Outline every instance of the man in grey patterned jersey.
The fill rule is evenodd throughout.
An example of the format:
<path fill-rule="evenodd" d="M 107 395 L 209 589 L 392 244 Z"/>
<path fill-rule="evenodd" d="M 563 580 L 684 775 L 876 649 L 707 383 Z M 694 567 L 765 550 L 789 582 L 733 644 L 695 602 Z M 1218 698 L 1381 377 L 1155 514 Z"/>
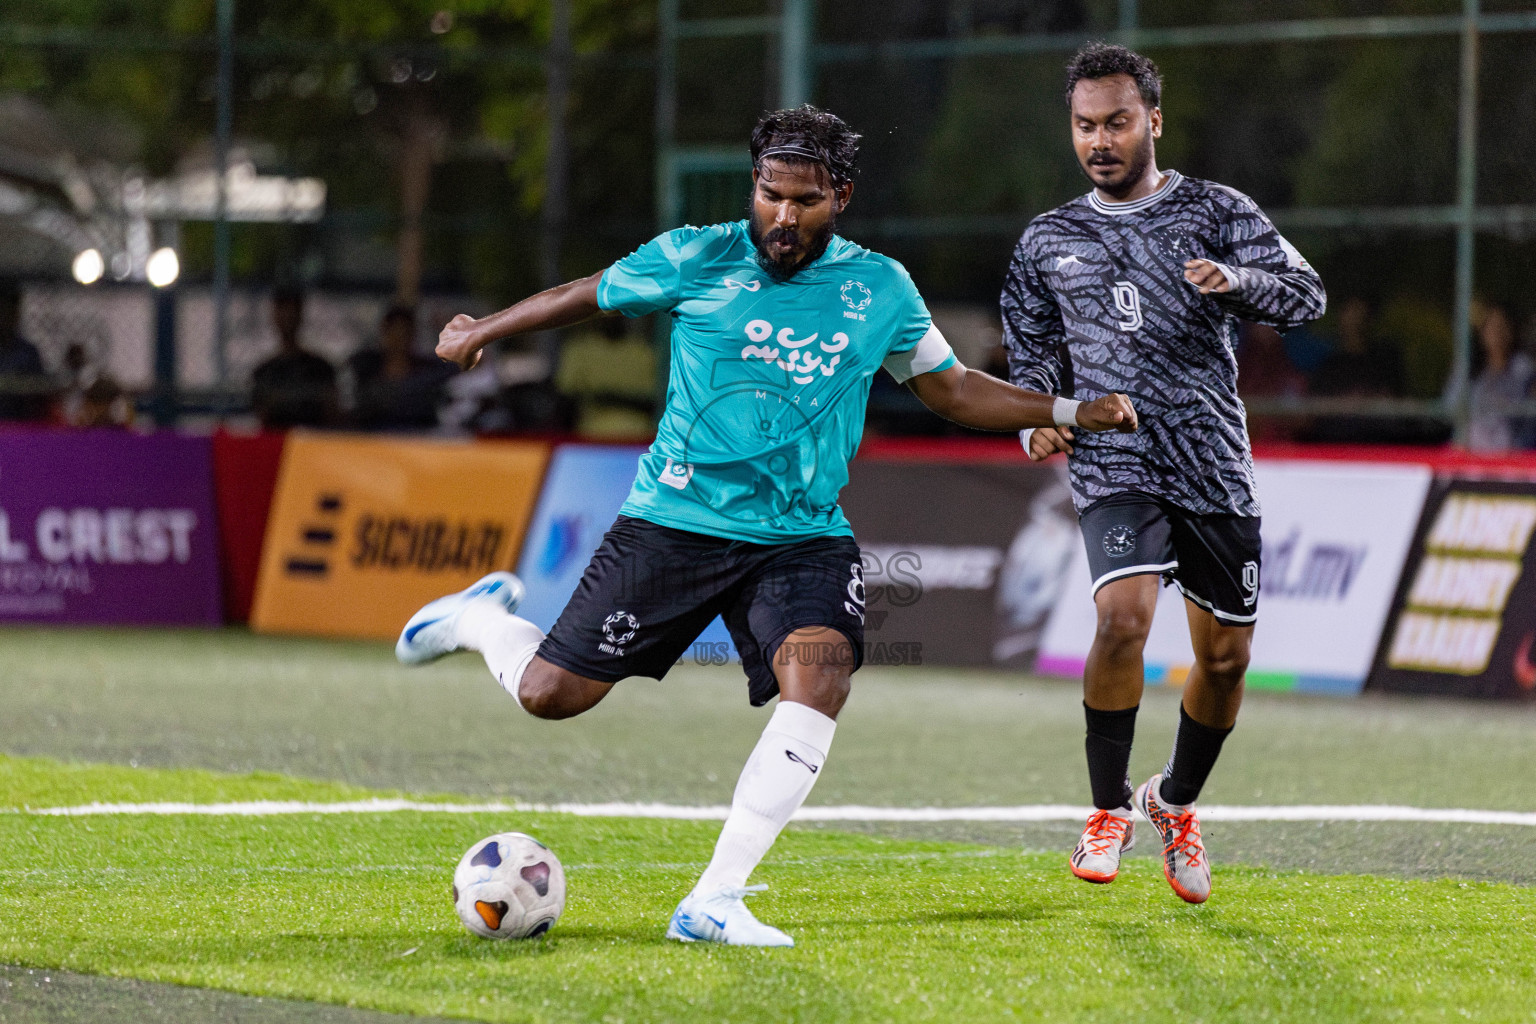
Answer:
<path fill-rule="evenodd" d="M 1287 329 L 1323 315 L 1326 297 L 1319 277 L 1247 196 L 1227 187 L 1156 168 L 1153 140 L 1161 135 L 1160 76 L 1152 61 L 1121 46 L 1089 43 L 1068 66 L 1067 92 L 1074 149 L 1093 191 L 1033 220 L 1015 249 L 1001 299 L 1005 343 L 1014 384 L 1080 401 L 1119 391 L 1130 395 L 1141 416 L 1138 434 L 1075 434 L 1069 425 L 1022 432 L 1023 443 L 1035 461 L 1065 452 L 1092 572 L 1099 627 L 1084 669 L 1087 761 L 1095 809 L 1069 862 L 1075 875 L 1090 882 L 1110 882 L 1134 839 L 1132 804 L 1160 831 L 1165 874 L 1177 895 L 1195 904 L 1208 898 L 1211 877 L 1193 805 L 1239 712 L 1257 605 L 1260 563 L 1259 509 L 1234 353 L 1239 319 Z M 1144 677 L 1142 653 L 1157 601 L 1159 577 L 1169 578 L 1184 594 L 1195 661 L 1186 681 L 1174 753 L 1163 771 L 1132 792 L 1127 770 Z"/>

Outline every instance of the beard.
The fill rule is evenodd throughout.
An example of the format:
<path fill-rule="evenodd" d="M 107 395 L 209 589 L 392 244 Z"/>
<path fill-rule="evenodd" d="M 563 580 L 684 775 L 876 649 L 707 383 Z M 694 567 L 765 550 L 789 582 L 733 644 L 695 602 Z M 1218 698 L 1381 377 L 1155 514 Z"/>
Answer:
<path fill-rule="evenodd" d="M 754 207 L 748 210 L 749 235 L 754 245 L 758 264 L 775 282 L 787 281 L 800 271 L 814 262 L 824 253 L 836 231 L 836 214 L 830 214 L 825 224 L 813 234 L 808 235 L 803 229 L 774 228 L 765 232 Z M 781 258 L 774 255 L 771 246 L 778 241 L 797 243 L 801 248 Z"/>
<path fill-rule="evenodd" d="M 1091 159 L 1084 171 L 1094 185 L 1109 196 L 1119 199 L 1131 192 L 1141 180 L 1153 160 L 1154 146 L 1152 135 L 1149 131 L 1143 137 L 1140 143 L 1132 153 L 1119 180 L 1111 184 L 1100 184 L 1093 176 L 1091 172 L 1094 167 L 1101 166 Z"/>

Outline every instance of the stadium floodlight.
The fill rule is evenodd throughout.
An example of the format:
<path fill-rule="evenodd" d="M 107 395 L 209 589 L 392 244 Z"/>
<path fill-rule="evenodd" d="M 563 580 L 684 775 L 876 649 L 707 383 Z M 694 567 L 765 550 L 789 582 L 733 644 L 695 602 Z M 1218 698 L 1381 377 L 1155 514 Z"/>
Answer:
<path fill-rule="evenodd" d="M 145 274 L 150 284 L 158 288 L 168 287 L 176 281 L 179 275 L 179 260 L 174 248 L 164 247 L 155 251 L 149 258 L 145 267 Z"/>
<path fill-rule="evenodd" d="M 72 263 L 72 273 L 77 282 L 83 285 L 91 285 L 98 281 L 103 275 L 105 271 L 105 261 L 100 251 L 95 248 L 87 248 L 76 255 Z"/>

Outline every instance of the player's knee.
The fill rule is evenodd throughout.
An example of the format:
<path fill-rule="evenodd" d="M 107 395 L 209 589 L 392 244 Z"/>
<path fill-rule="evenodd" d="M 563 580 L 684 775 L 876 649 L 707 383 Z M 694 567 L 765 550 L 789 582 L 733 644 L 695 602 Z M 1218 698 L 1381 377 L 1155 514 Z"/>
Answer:
<path fill-rule="evenodd" d="M 818 690 L 825 702 L 840 711 L 851 692 L 851 676 L 847 667 L 841 668 L 830 668 L 822 674 L 818 680 Z"/>
<path fill-rule="evenodd" d="M 557 720 L 572 717 L 587 709 L 591 704 L 574 700 L 567 677 L 569 673 L 535 659 L 525 672 L 518 688 L 517 698 L 519 703 L 528 714 L 543 719 Z"/>
<path fill-rule="evenodd" d="M 535 717 L 545 719 L 557 719 L 569 716 L 562 714 L 558 688 L 548 680 L 531 672 L 526 673 L 518 692 L 518 702 L 527 713 Z"/>
<path fill-rule="evenodd" d="M 840 635 L 830 637 L 797 633 L 786 639 L 775 655 L 775 673 L 779 678 L 781 694 L 787 699 L 810 706 L 835 718 L 851 692 L 851 672 L 855 661 L 852 649 L 846 638 Z"/>
<path fill-rule="evenodd" d="M 1138 651 L 1144 646 L 1151 627 L 1151 615 L 1137 607 L 1120 607 L 1112 606 L 1099 608 L 1095 638 L 1097 643 L 1117 650 Z"/>
<path fill-rule="evenodd" d="M 779 674 L 781 694 L 787 699 L 805 704 L 831 717 L 836 717 L 851 692 L 850 668 L 842 665 L 828 664 L 815 666 L 800 666 Z"/>
<path fill-rule="evenodd" d="M 787 687 L 781 684 L 781 695 L 798 703 L 802 703 L 832 718 L 837 717 L 851 692 L 851 677 L 846 669 L 829 668 L 824 671 L 798 674 L 791 685 Z"/>
<path fill-rule="evenodd" d="M 1241 683 L 1250 661 L 1250 652 L 1247 643 L 1216 644 L 1206 650 L 1197 652 L 1197 661 L 1204 675 L 1215 685 L 1230 689 Z"/>

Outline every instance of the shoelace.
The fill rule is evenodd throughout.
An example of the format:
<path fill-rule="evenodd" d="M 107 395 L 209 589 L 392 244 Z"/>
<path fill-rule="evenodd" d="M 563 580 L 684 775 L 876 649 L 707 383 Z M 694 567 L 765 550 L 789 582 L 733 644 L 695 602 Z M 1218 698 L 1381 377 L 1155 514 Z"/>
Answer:
<path fill-rule="evenodd" d="M 1123 845 L 1126 830 L 1130 824 L 1130 819 L 1120 817 L 1105 810 L 1100 810 L 1088 819 L 1087 829 L 1092 835 L 1085 835 L 1084 840 L 1091 855 L 1100 856 L 1107 854 L 1111 843 L 1117 846 Z"/>
<path fill-rule="evenodd" d="M 1199 867 L 1203 850 L 1202 838 L 1197 817 L 1192 811 L 1181 815 L 1166 815 L 1169 821 L 1169 827 L 1164 834 L 1172 837 L 1166 840 L 1166 849 L 1170 852 L 1179 852 L 1183 854 L 1189 867 Z"/>

